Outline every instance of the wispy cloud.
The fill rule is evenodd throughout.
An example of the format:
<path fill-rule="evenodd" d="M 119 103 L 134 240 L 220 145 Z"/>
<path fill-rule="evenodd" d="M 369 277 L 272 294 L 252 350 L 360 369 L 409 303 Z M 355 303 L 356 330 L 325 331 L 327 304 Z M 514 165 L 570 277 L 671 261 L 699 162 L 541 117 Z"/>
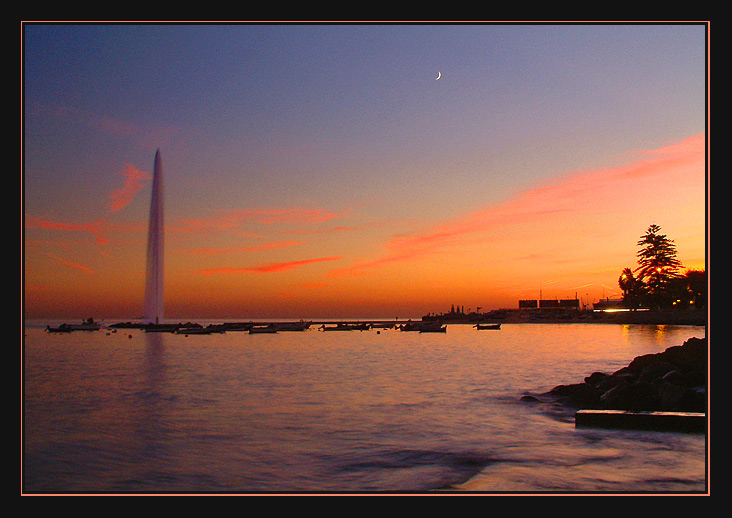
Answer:
<path fill-rule="evenodd" d="M 394 236 L 384 244 L 385 253 L 374 259 L 364 259 L 348 267 L 331 271 L 332 276 L 357 275 L 367 270 L 417 258 L 455 246 L 466 244 L 472 236 L 514 225 L 523 225 L 542 222 L 558 216 L 585 216 L 596 212 L 622 210 L 622 200 L 637 200 L 637 205 L 642 205 L 645 197 L 651 195 L 653 191 L 648 191 L 649 185 L 669 183 L 685 175 L 699 181 L 693 174 L 704 170 L 705 148 L 705 135 L 697 135 L 676 144 L 640 153 L 641 159 L 621 167 L 582 172 L 568 175 L 552 183 L 523 191 L 510 200 L 489 206 L 450 220 L 421 232 Z M 601 202 L 601 198 L 608 199 L 611 203 Z"/>
<path fill-rule="evenodd" d="M 259 246 L 234 248 L 217 248 L 195 249 L 188 251 L 194 255 L 207 255 L 207 256 L 231 254 L 270 250 L 297 246 L 305 243 L 302 241 L 287 241 L 283 242 L 273 242 L 264 244 Z"/>
<path fill-rule="evenodd" d="M 248 274 L 275 273 L 289 270 L 316 263 L 340 260 L 342 257 L 323 257 L 294 261 L 269 263 L 257 266 L 241 267 L 220 267 L 200 270 L 197 272 L 204 275 L 223 274 Z"/>
<path fill-rule="evenodd" d="M 146 183 L 151 177 L 150 173 L 142 171 L 127 163 L 122 173 L 124 177 L 124 182 L 122 186 L 114 191 L 110 195 L 110 210 L 115 213 L 127 206 L 134 198 L 146 185 Z"/>
<path fill-rule="evenodd" d="M 63 231 L 89 232 L 93 235 L 98 243 L 103 244 L 107 244 L 108 240 L 103 230 L 105 220 L 101 219 L 94 222 L 86 223 L 72 223 L 47 220 L 41 217 L 35 217 L 25 213 L 25 229 L 41 229 Z"/>
<path fill-rule="evenodd" d="M 77 269 L 83 271 L 87 273 L 94 274 L 93 270 L 89 268 L 84 266 L 64 259 L 49 253 L 42 253 L 49 257 L 66 266 Z"/>
<path fill-rule="evenodd" d="M 252 223 L 268 225 L 281 224 L 307 224 L 324 222 L 345 217 L 350 211 L 337 213 L 320 208 L 312 209 L 297 207 L 242 209 L 228 210 L 209 217 L 199 218 L 183 218 L 173 228 L 178 231 L 185 232 L 199 232 L 215 230 L 230 230 L 239 228 L 243 225 Z"/>

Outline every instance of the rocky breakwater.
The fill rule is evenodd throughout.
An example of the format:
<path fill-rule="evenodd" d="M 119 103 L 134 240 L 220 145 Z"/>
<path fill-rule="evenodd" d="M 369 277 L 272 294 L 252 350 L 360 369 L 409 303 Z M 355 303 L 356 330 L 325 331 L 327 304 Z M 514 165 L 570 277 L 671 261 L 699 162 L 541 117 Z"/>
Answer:
<path fill-rule="evenodd" d="M 617 410 L 632 412 L 683 412 L 706 413 L 707 405 L 707 338 L 691 338 L 682 345 L 670 347 L 661 353 L 638 356 L 627 366 L 611 374 L 596 372 L 586 377 L 582 383 L 558 386 L 542 396 L 575 409 Z M 540 401 L 545 398 L 538 399 L 532 396 L 524 396 L 525 401 Z"/>

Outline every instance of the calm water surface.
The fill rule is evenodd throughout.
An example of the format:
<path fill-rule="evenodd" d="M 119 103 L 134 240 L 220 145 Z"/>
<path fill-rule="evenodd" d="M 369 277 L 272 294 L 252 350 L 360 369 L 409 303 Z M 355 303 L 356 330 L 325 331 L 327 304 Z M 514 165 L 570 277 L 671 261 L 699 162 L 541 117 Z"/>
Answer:
<path fill-rule="evenodd" d="M 300 492 L 428 491 L 441 490 L 492 492 L 702 492 L 706 490 L 706 437 L 700 434 L 574 429 L 573 413 L 520 402 L 522 394 L 544 392 L 557 385 L 578 382 L 594 371 L 614 372 L 639 355 L 661 351 L 695 336 L 705 337 L 704 327 L 583 324 L 505 324 L 500 331 L 478 331 L 467 325 L 450 325 L 446 334 L 402 333 L 394 330 L 322 333 L 314 329 L 305 332 L 251 335 L 235 332 L 217 335 L 184 336 L 128 330 L 48 334 L 37 324 L 26 325 L 24 348 L 24 443 L 23 488 L 25 492 Z"/>

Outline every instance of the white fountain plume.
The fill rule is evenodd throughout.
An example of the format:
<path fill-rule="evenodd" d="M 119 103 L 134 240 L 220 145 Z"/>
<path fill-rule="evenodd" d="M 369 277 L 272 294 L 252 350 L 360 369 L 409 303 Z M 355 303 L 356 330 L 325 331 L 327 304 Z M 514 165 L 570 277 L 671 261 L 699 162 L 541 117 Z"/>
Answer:
<path fill-rule="evenodd" d="M 162 323 L 164 310 L 163 297 L 163 255 L 164 248 L 163 171 L 159 148 L 155 155 L 149 223 L 147 250 L 144 320 L 149 323 Z"/>

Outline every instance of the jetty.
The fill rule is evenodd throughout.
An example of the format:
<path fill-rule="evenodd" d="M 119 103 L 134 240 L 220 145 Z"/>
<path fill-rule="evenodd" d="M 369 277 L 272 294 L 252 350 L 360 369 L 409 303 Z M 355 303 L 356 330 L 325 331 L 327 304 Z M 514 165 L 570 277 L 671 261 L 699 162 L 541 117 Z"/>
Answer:
<path fill-rule="evenodd" d="M 575 427 L 580 428 L 600 428 L 682 432 L 693 433 L 702 433 L 706 432 L 707 418 L 706 413 L 694 412 L 633 411 L 613 410 L 578 410 L 575 415 Z"/>

